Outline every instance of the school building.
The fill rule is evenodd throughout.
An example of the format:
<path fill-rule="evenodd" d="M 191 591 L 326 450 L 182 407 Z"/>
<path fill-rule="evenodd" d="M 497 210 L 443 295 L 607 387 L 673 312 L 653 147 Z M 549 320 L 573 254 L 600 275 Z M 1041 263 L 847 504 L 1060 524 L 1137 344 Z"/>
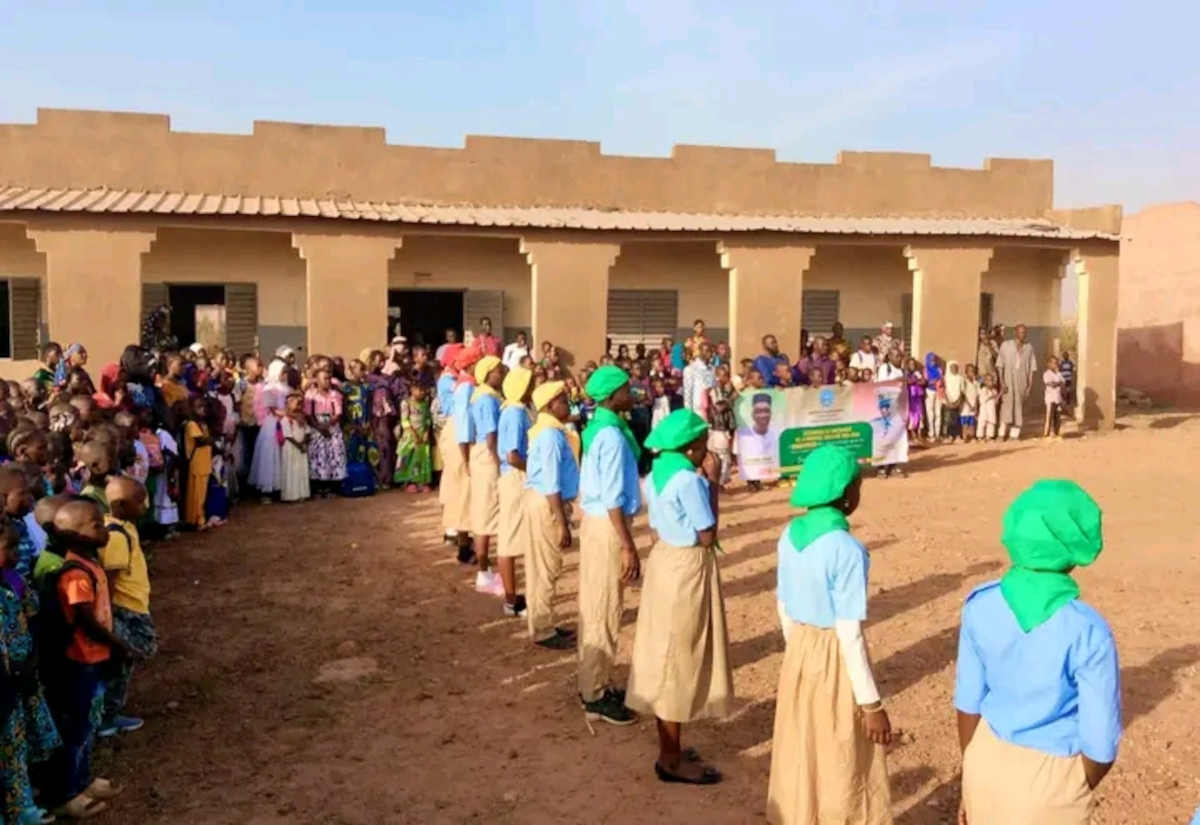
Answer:
<path fill-rule="evenodd" d="M 930 350 L 964 363 L 973 360 L 980 323 L 1027 324 L 1041 360 L 1058 332 L 1060 282 L 1068 266 L 1079 272 L 1080 387 L 1086 424 L 1111 427 L 1114 409 L 1119 207 L 1055 211 L 1051 161 L 988 159 L 981 169 L 942 169 L 920 154 L 843 152 L 834 164 L 783 163 L 769 150 L 677 145 L 667 158 L 612 156 L 586 141 L 467 137 L 462 149 L 389 145 L 383 129 L 256 122 L 250 135 L 174 132 L 166 116 L 41 109 L 33 124 L 0 125 L 0 321 L 0 364 L 6 374 L 27 375 L 41 340 L 84 341 L 96 365 L 109 362 L 138 335 L 144 312 L 170 302 L 181 341 L 218 338 L 238 352 L 289 345 L 311 352 L 348 355 L 384 344 L 398 323 L 407 337 L 440 342 L 445 327 L 472 328 L 486 315 L 508 340 L 524 329 L 534 341 L 553 340 L 576 363 L 601 355 L 607 335 L 619 342 L 656 344 L 664 336 L 681 336 L 699 317 L 740 356 L 754 356 L 769 332 L 794 356 L 802 327 L 823 335 L 839 319 L 852 337 L 874 332 L 889 319 L 920 354 Z"/>

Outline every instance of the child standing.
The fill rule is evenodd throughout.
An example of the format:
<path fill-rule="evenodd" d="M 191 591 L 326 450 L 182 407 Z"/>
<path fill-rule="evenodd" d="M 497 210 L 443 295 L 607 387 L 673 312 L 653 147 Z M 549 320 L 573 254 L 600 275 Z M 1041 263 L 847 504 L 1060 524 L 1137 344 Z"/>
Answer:
<path fill-rule="evenodd" d="M 112 602 L 113 632 L 131 649 L 138 651 L 140 658 L 148 658 L 157 652 L 157 636 L 150 612 L 150 582 L 146 560 L 141 547 L 137 524 L 146 511 L 147 499 L 145 488 L 135 480 L 128 478 L 116 478 L 108 483 L 107 493 L 112 514 L 106 519 L 108 542 L 99 553 L 99 560 L 107 575 Z M 102 739 L 143 728 L 143 720 L 123 715 L 134 667 L 132 660 L 124 659 L 114 665 L 104 685 L 104 713 L 97 735 Z"/>
<path fill-rule="evenodd" d="M 397 435 L 397 458 L 394 482 L 397 486 L 403 485 L 407 492 L 428 492 L 432 481 L 432 454 L 430 432 L 431 419 L 429 402 L 426 397 L 426 388 L 420 384 L 414 384 L 410 389 L 409 397 L 400 403 L 400 422 Z"/>
<path fill-rule="evenodd" d="M 960 364 L 956 361 L 952 360 L 947 363 L 946 373 L 943 378 L 944 388 L 944 400 L 943 407 L 946 433 L 952 443 L 963 436 L 961 421 L 961 412 L 963 401 L 965 380 L 960 371 Z"/>
<path fill-rule="evenodd" d="M 90 761 L 94 738 L 100 719 L 103 691 L 101 670 L 112 658 L 137 660 L 140 656 L 113 633 L 112 607 L 106 574 L 97 561 L 100 548 L 105 547 L 110 539 L 100 508 L 89 500 L 75 499 L 62 505 L 54 517 L 55 535 L 66 551 L 65 562 L 56 582 L 56 594 L 63 617 L 72 630 L 56 680 L 47 683 L 48 697 L 64 745 L 56 754 L 54 770 L 47 772 L 55 785 L 46 790 L 57 815 L 80 819 L 90 818 L 108 810 L 108 803 L 124 790 L 101 778 L 92 779 Z"/>
<path fill-rule="evenodd" d="M 1060 432 L 1063 391 L 1065 380 L 1059 370 L 1058 358 L 1050 357 L 1042 377 L 1044 386 L 1045 418 L 1043 432 L 1043 439 L 1061 440 Z"/>
<path fill-rule="evenodd" d="M 211 438 L 207 424 L 207 401 L 202 395 L 194 398 L 189 410 L 190 414 L 184 428 L 184 454 L 187 466 L 187 478 L 185 512 L 185 522 L 197 530 L 203 530 L 209 527 L 205 511 L 209 480 L 213 469 Z"/>
<path fill-rule="evenodd" d="M 995 441 L 997 433 L 999 393 L 996 384 L 996 377 L 994 373 L 988 373 L 984 378 L 984 385 L 980 388 L 978 397 L 979 407 L 978 426 L 981 440 Z"/>
<path fill-rule="evenodd" d="M 727 488 L 731 480 L 733 461 L 732 451 L 736 426 L 734 403 L 737 393 L 732 383 L 728 366 L 722 365 L 715 369 L 716 380 L 713 387 L 708 390 L 710 402 L 708 408 L 710 427 L 708 438 L 708 447 L 720 461 L 719 486 L 722 491 Z"/>
<path fill-rule="evenodd" d="M 0 797 L 2 801 L 0 821 L 22 825 L 52 821 L 35 803 L 29 776 L 29 764 L 47 761 L 61 743 L 38 677 L 38 661 L 28 621 L 35 611 L 35 596 L 28 581 L 16 572 L 19 536 L 11 520 L 0 532 L 0 561 L 3 565 L 0 575 L 0 649 L 6 666 L 1 676 L 9 681 L 12 695 L 8 714 L 0 713 Z"/>
<path fill-rule="evenodd" d="M 966 364 L 964 379 L 962 405 L 960 412 L 960 425 L 964 442 L 975 440 L 979 409 L 979 386 L 975 364 Z"/>
<path fill-rule="evenodd" d="M 281 428 L 285 441 L 282 451 L 281 488 L 281 500 L 285 502 L 294 502 L 308 499 L 311 495 L 310 482 L 311 471 L 308 456 L 309 430 L 306 421 L 304 396 L 298 392 L 294 392 L 288 396 L 286 403 L 286 415 L 281 421 Z"/>
<path fill-rule="evenodd" d="M 310 475 L 319 496 L 331 497 L 347 474 L 347 455 L 345 439 L 340 423 L 343 415 L 343 395 L 333 388 L 331 372 L 327 368 L 318 370 L 315 377 L 315 386 L 308 391 L 303 402 L 310 430 L 308 460 Z"/>
<path fill-rule="evenodd" d="M 652 380 L 653 403 L 651 417 L 651 430 L 669 416 L 671 411 L 670 399 L 665 378 L 659 377 Z"/>
<path fill-rule="evenodd" d="M 925 406 L 925 398 L 927 391 L 925 375 L 915 359 L 909 358 L 906 367 L 905 378 L 908 396 L 908 416 L 907 427 L 910 440 L 915 441 L 921 439 L 921 427 Z"/>

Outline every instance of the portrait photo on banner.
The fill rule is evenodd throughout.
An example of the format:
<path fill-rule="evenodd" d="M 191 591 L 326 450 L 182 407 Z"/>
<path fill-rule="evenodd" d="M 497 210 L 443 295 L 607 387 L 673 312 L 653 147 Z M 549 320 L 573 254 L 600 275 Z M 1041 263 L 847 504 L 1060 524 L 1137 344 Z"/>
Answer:
<path fill-rule="evenodd" d="M 850 450 L 863 462 L 879 465 L 901 464 L 908 461 L 907 416 L 907 395 L 902 381 L 835 386 L 753 390 L 742 393 L 735 402 L 737 452 L 741 477 L 748 481 L 772 481 L 797 474 L 807 454 L 823 444 L 836 444 Z"/>

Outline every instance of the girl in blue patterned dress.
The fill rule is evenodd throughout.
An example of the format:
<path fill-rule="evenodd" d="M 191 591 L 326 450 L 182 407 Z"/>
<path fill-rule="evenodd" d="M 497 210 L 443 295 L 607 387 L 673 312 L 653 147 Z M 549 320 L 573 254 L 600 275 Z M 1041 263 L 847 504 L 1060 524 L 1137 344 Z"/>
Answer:
<path fill-rule="evenodd" d="M 35 611 L 34 592 L 26 579 L 16 572 L 19 535 L 11 522 L 6 522 L 0 534 L 0 553 L 5 564 L 0 571 L 0 648 L 8 678 L 14 683 L 16 691 L 15 708 L 6 719 L 0 720 L 0 791 L 3 795 L 3 822 L 23 825 L 52 821 L 34 802 L 29 776 L 29 764 L 47 760 L 61 743 L 37 676 L 37 660 L 28 620 Z"/>

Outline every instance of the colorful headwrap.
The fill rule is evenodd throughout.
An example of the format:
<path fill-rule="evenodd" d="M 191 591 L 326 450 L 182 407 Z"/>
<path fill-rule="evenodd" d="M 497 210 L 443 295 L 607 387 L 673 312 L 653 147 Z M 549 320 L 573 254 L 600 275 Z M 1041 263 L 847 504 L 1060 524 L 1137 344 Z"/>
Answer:
<path fill-rule="evenodd" d="M 1066 480 L 1039 480 L 1012 503 L 1004 516 L 1001 541 L 1009 553 L 1013 566 L 1001 580 L 1001 591 L 1023 631 L 1029 632 L 1047 620 L 1060 608 L 1079 596 L 1079 587 L 1069 573 L 1072 568 L 1087 566 L 1094 562 L 1103 548 L 1102 511 L 1094 499 L 1076 483 Z"/>
<path fill-rule="evenodd" d="M 630 377 L 625 371 L 618 367 L 611 365 L 607 365 L 599 368 L 590 376 L 585 386 L 585 390 L 588 396 L 597 403 L 607 400 L 619 389 L 630 382 Z"/>
<path fill-rule="evenodd" d="M 532 379 L 533 375 L 531 371 L 524 368 L 518 367 L 509 371 L 503 382 L 503 392 L 505 399 L 505 406 L 521 406 Z"/>
<path fill-rule="evenodd" d="M 690 459 L 678 450 L 707 435 L 709 428 L 703 418 L 687 408 L 673 411 L 651 431 L 645 442 L 646 449 L 661 451 L 652 464 L 651 479 L 656 491 L 661 493 L 669 480 L 680 472 L 695 472 L 695 466 Z"/>
<path fill-rule="evenodd" d="M 532 395 L 532 403 L 535 411 L 540 412 L 545 409 L 552 400 L 562 394 L 565 390 L 565 383 L 562 381 L 550 381 L 542 384 L 535 388 Z"/>
<path fill-rule="evenodd" d="M 455 361 L 463 349 L 463 345 L 458 343 L 445 345 L 439 362 L 442 367 L 452 369 Z"/>
<path fill-rule="evenodd" d="M 493 370 L 502 365 L 501 359 L 497 357 L 488 355 L 481 358 L 475 363 L 474 370 L 474 374 L 476 381 L 480 384 L 484 384 L 488 376 Z"/>
<path fill-rule="evenodd" d="M 789 539 L 796 550 L 801 551 L 823 535 L 838 530 L 848 530 L 849 524 L 843 512 L 834 506 L 858 477 L 860 472 L 857 458 L 845 448 L 834 445 L 823 445 L 814 450 L 805 458 L 790 500 L 791 506 L 808 509 L 804 515 L 794 518 L 788 528 Z"/>

